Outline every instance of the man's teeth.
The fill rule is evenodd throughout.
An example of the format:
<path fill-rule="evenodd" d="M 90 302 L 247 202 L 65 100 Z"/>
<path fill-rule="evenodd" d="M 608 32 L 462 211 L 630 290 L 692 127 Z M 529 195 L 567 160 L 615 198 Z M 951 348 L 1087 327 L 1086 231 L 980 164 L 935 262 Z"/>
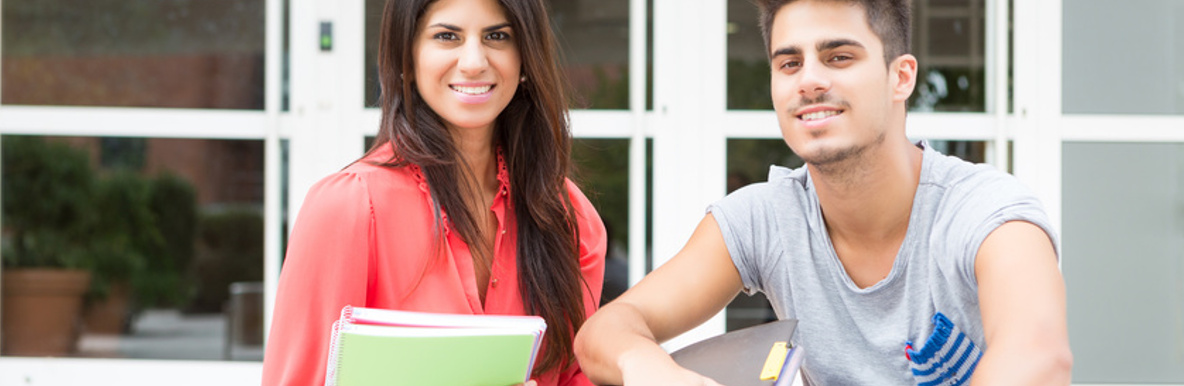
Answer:
<path fill-rule="evenodd" d="M 473 87 L 457 86 L 454 85 L 450 87 L 456 91 L 466 94 L 475 95 L 483 94 L 489 92 L 493 85 L 489 85 L 477 87 Z"/>
<path fill-rule="evenodd" d="M 822 119 L 837 115 L 841 112 L 834 110 L 828 110 L 826 111 L 820 111 L 816 112 L 808 113 L 801 115 L 801 119 L 806 121 Z"/>

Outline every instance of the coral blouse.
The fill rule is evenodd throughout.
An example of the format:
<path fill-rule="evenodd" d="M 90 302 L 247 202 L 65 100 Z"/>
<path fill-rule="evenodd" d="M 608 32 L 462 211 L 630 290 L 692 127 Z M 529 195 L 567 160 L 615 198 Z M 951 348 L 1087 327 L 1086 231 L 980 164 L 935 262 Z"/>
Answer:
<path fill-rule="evenodd" d="M 279 283 L 272 322 L 264 358 L 263 385 L 323 385 L 331 327 L 344 305 L 444 313 L 524 315 L 525 311 L 518 284 L 515 214 L 510 197 L 509 179 L 503 158 L 498 156 L 499 191 L 491 206 L 498 222 L 493 261 L 484 304 L 480 301 L 470 251 L 458 233 L 450 231 L 446 215 L 441 231 L 445 233 L 446 247 L 437 247 L 435 222 L 427 183 L 418 167 L 389 168 L 358 162 L 318 182 L 309 191 L 291 233 Z M 567 189 L 576 214 L 580 238 L 579 263 L 585 282 L 583 300 L 588 317 L 598 306 L 603 282 L 606 234 L 602 221 L 591 203 L 574 184 L 567 180 Z M 591 385 L 576 363 L 566 369 L 549 371 L 536 380 L 541 385 Z M 370 155 L 369 161 L 386 161 L 393 153 L 389 148 Z"/>

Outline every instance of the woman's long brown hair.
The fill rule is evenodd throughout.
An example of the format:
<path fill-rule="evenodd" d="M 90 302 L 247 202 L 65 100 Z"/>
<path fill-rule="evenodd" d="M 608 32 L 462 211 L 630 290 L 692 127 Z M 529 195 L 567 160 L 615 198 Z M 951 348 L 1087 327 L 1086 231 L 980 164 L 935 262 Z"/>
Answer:
<path fill-rule="evenodd" d="M 540 316 L 547 322 L 543 355 L 535 368 L 535 375 L 574 363 L 572 343 L 575 332 L 586 319 L 582 289 L 586 285 L 581 274 L 578 252 L 579 237 L 575 217 L 565 184 L 570 165 L 571 136 L 569 128 L 563 79 L 558 67 L 555 41 L 542 0 L 499 0 L 511 24 L 526 78 L 508 105 L 496 119 L 494 139 L 503 152 L 510 178 L 511 198 L 517 221 L 517 263 L 519 274 L 519 288 L 527 313 Z M 378 59 L 382 116 L 378 135 L 368 154 L 384 146 L 392 146 L 396 155 L 382 165 L 399 168 L 413 163 L 420 167 L 429 184 L 437 224 L 441 224 L 441 209 L 448 214 L 448 221 L 470 247 L 484 248 L 476 216 L 471 211 L 463 192 L 469 192 L 474 179 L 462 160 L 457 147 L 441 119 L 420 97 L 414 86 L 414 40 L 426 8 L 435 0 L 388 0 L 384 10 Z"/>

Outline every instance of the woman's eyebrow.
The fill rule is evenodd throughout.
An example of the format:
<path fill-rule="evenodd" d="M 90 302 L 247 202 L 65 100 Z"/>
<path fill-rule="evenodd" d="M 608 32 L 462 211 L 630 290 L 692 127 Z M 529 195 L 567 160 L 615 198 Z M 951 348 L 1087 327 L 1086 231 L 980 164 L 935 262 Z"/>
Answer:
<path fill-rule="evenodd" d="M 486 32 L 491 32 L 500 29 L 510 27 L 511 25 L 508 21 L 503 23 L 487 27 L 482 30 Z"/>
<path fill-rule="evenodd" d="M 462 31 L 462 28 L 458 26 L 446 23 L 436 23 L 429 26 L 430 27 L 439 27 L 458 32 Z M 512 26 L 509 22 L 506 22 L 483 28 L 483 31 L 489 32 L 504 28 Z"/>

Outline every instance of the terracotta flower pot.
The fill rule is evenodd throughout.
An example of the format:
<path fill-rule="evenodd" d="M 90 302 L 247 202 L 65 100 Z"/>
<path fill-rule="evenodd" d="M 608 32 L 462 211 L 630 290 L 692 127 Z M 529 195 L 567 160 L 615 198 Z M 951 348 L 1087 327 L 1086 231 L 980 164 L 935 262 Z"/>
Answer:
<path fill-rule="evenodd" d="M 112 283 L 106 297 L 102 299 L 95 300 L 84 307 L 84 319 L 85 331 L 89 334 L 118 335 L 123 333 L 126 324 L 131 303 L 132 294 L 130 286 L 125 280 Z"/>
<path fill-rule="evenodd" d="M 90 280 L 90 272 L 82 270 L 44 269 L 23 269 L 6 268 L 0 278 L 2 317 L 0 324 L 0 354 L 16 356 L 65 356 L 75 351 L 78 338 L 83 296 L 88 289 Z"/>

